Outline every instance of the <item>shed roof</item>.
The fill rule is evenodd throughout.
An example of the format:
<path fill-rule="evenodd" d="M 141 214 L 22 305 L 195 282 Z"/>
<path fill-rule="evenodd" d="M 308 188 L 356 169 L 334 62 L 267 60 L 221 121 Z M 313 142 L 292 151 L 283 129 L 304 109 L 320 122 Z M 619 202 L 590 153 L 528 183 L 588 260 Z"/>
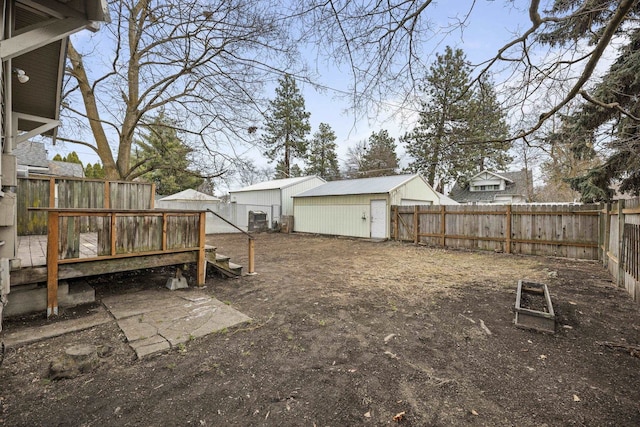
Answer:
<path fill-rule="evenodd" d="M 193 201 L 205 201 L 218 202 L 221 200 L 216 197 L 202 193 L 192 189 L 187 189 L 169 196 L 164 197 L 158 200 L 161 201 L 186 201 L 184 200 Z"/>
<path fill-rule="evenodd" d="M 419 175 L 396 175 L 390 176 L 367 178 L 347 180 L 333 181 L 328 182 L 322 185 L 306 191 L 292 197 L 308 197 L 331 196 L 345 195 L 368 194 L 381 194 L 388 193 L 399 186 Z"/>
<path fill-rule="evenodd" d="M 319 179 L 325 181 L 321 178 L 316 176 L 307 176 L 303 177 L 299 177 L 279 179 L 273 180 L 252 185 L 242 188 L 238 190 L 230 191 L 230 193 L 246 192 L 251 191 L 259 191 L 266 190 L 283 189 L 308 180 L 315 179 Z"/>

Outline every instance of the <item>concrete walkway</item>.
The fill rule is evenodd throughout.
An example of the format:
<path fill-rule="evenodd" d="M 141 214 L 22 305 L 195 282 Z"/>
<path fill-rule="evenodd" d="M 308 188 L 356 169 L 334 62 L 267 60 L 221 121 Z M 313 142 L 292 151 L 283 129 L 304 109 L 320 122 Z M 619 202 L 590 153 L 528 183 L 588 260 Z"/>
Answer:
<path fill-rule="evenodd" d="M 5 333 L 1 338 L 7 347 L 14 347 L 89 328 L 115 320 L 139 358 L 158 352 L 167 350 L 187 341 L 249 321 L 249 317 L 199 290 L 191 288 L 183 290 L 173 291 L 166 289 L 150 290 L 111 296 L 102 300 L 106 310 L 102 306 L 92 315 L 70 320 L 62 321 L 39 327 L 23 328 Z"/>
<path fill-rule="evenodd" d="M 249 317 L 199 290 L 190 289 L 174 291 L 164 290 L 151 290 L 113 296 L 103 299 L 103 303 L 115 318 L 131 346 L 140 358 L 156 352 L 166 350 L 193 339 L 200 337 L 249 321 Z"/>

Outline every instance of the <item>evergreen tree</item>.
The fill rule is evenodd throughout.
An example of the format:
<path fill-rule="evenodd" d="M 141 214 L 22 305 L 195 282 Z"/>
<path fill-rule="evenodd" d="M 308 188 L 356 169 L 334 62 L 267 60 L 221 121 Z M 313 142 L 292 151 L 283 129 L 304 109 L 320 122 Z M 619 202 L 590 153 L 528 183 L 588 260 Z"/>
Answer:
<path fill-rule="evenodd" d="M 199 186 L 204 180 L 195 172 L 188 170 L 190 164 L 189 155 L 192 150 L 182 142 L 177 134 L 174 123 L 162 114 L 147 126 L 147 131 L 144 135 L 143 140 L 136 141 L 136 150 L 134 158 L 138 166 L 147 171 L 141 177 L 155 183 L 157 193 L 165 195 L 172 194 L 187 189 L 193 189 Z"/>
<path fill-rule="evenodd" d="M 438 179 L 438 189 L 442 190 L 445 183 L 454 181 L 473 174 L 483 169 L 504 170 L 512 159 L 508 154 L 511 144 L 504 141 L 509 133 L 504 114 L 499 104 L 491 80 L 485 77 L 480 79 L 477 90 L 471 91 L 470 67 L 462 50 L 447 47 L 443 55 L 437 54 L 435 62 L 431 65 L 422 88 L 425 97 L 417 126 L 402 138 L 408 153 L 414 160 L 408 165 L 411 171 L 424 173 L 429 184 L 433 186 Z"/>
<path fill-rule="evenodd" d="M 572 188 L 580 192 L 584 201 L 609 201 L 613 195 L 612 185 L 618 183 L 621 192 L 640 196 L 640 96 L 640 78 L 640 29 L 636 25 L 621 38 L 627 43 L 619 49 L 618 56 L 609 69 L 594 86 L 590 93 L 582 91 L 583 98 L 586 100 L 576 112 L 565 118 L 562 129 L 556 137 L 560 140 L 570 143 L 574 153 L 581 159 L 598 161 L 601 156 L 604 160 L 579 176 L 570 179 Z M 561 27 L 555 37 L 564 37 L 567 31 L 576 39 L 589 37 L 591 33 L 584 31 L 584 21 L 576 18 L 566 27 Z M 602 145 L 598 146 L 598 141 L 603 141 Z"/>
<path fill-rule="evenodd" d="M 339 178 L 339 170 L 336 149 L 336 145 L 335 141 L 337 137 L 329 125 L 325 123 L 320 123 L 318 130 L 313 136 L 309 145 L 309 154 L 307 158 L 307 165 L 306 174 L 319 176 L 327 180 L 333 180 Z"/>
<path fill-rule="evenodd" d="M 399 159 L 396 153 L 396 145 L 394 137 L 390 137 L 387 130 L 381 130 L 377 133 L 373 131 L 368 140 L 368 145 L 362 159 L 362 163 L 359 170 L 361 177 L 373 177 L 395 175 L 399 165 Z"/>
<path fill-rule="evenodd" d="M 105 179 L 106 176 L 104 168 L 103 168 L 101 163 L 97 162 L 93 165 L 93 170 L 94 178 L 103 179 Z"/>
<path fill-rule="evenodd" d="M 437 177 L 440 181 L 440 188 L 444 181 L 452 181 L 467 173 L 469 162 L 465 152 L 470 136 L 471 107 L 472 93 L 468 88 L 470 80 L 470 67 L 462 50 L 447 46 L 444 55 L 437 54 L 436 59 L 427 72 L 422 90 L 426 99 L 422 103 L 422 109 L 417 126 L 403 138 L 408 154 L 414 159 L 409 165 L 410 170 L 423 173 L 430 185 L 434 186 Z"/>
<path fill-rule="evenodd" d="M 71 163 L 82 164 L 81 159 L 80 161 L 79 157 L 75 151 L 73 151 L 64 157 L 63 161 Z"/>
<path fill-rule="evenodd" d="M 266 133 L 261 137 L 267 150 L 264 154 L 272 161 L 279 159 L 278 173 L 286 177 L 292 176 L 291 167 L 293 158 L 306 158 L 307 144 L 306 137 L 310 131 L 309 117 L 311 113 L 305 112 L 305 101 L 297 86 L 294 78 L 288 74 L 279 80 L 279 85 L 276 89 L 276 98 L 271 101 L 265 117 Z"/>
<path fill-rule="evenodd" d="M 289 171 L 288 174 L 285 170 L 284 160 L 282 160 L 276 165 L 275 172 L 275 179 L 281 179 L 297 177 L 303 176 L 303 172 L 299 165 L 295 164 L 291 164 L 289 167 Z"/>
<path fill-rule="evenodd" d="M 479 85 L 472 98 L 471 107 L 470 135 L 469 137 L 471 145 L 464 150 L 470 153 L 463 158 L 469 159 L 470 164 L 463 168 L 475 172 L 479 172 L 485 169 L 496 171 L 505 171 L 513 159 L 509 154 L 512 143 L 507 141 L 509 130 L 504 112 L 498 101 L 492 81 L 484 75 L 479 81 Z"/>
<path fill-rule="evenodd" d="M 86 178 L 104 179 L 105 177 L 105 172 L 100 163 L 97 162 L 93 165 L 89 162 L 85 168 L 84 174 L 85 173 Z"/>
<path fill-rule="evenodd" d="M 55 155 L 52 160 L 54 161 L 58 161 L 71 163 L 82 164 L 82 162 L 79 158 L 79 157 L 75 151 L 74 151 L 63 157 L 59 154 Z"/>

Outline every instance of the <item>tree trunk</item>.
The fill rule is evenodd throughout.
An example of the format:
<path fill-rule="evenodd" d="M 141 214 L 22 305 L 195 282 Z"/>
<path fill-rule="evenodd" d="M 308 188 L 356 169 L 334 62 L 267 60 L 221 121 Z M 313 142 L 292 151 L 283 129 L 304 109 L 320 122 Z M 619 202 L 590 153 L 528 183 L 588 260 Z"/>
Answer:
<path fill-rule="evenodd" d="M 121 178 L 114 160 L 112 152 L 100 118 L 100 116 L 93 90 L 89 82 L 83 63 L 81 55 L 75 49 L 70 40 L 68 46 L 68 54 L 71 64 L 71 73 L 77 80 L 84 104 L 87 118 L 95 140 L 98 154 L 104 167 L 105 175 L 106 179 L 117 179 Z"/>

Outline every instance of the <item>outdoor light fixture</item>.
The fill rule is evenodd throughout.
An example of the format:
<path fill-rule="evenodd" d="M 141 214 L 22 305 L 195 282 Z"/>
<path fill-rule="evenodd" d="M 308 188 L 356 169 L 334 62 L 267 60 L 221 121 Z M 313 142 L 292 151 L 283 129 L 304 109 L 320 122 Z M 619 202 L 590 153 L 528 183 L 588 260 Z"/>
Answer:
<path fill-rule="evenodd" d="M 24 83 L 28 82 L 30 78 L 29 77 L 25 72 L 24 70 L 17 68 L 13 68 L 13 72 L 17 75 L 17 78 L 19 82 L 24 84 Z"/>

